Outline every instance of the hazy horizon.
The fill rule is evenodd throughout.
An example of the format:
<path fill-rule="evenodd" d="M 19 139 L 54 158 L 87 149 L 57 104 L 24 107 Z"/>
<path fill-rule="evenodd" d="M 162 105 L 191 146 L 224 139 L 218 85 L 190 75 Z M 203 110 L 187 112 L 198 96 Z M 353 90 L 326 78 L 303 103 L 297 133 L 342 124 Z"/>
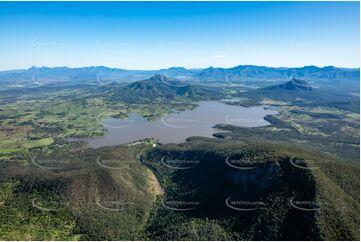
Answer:
<path fill-rule="evenodd" d="M 163 70 L 173 68 L 183 68 L 188 70 L 192 70 L 212 68 L 217 68 L 228 69 L 235 68 L 239 66 L 253 66 L 257 67 L 276 68 L 287 68 L 291 69 L 296 68 L 302 68 L 309 67 L 314 66 L 312 67 L 322 68 L 331 67 L 345 69 L 360 69 L 360 67 L 354 67 L 332 66 L 317 66 L 313 65 L 299 66 L 265 66 L 249 64 L 244 64 L 246 65 L 239 65 L 227 67 L 217 66 L 200 67 L 188 68 L 181 66 L 172 66 L 155 69 L 131 69 L 119 67 L 115 67 L 102 65 L 90 66 L 44 66 L 46 65 L 40 66 L 31 66 L 23 68 L 13 69 L 0 70 L 0 72 L 4 71 L 8 71 L 27 70 L 33 68 L 68 68 L 72 69 L 81 68 L 92 68 L 101 67 L 113 69 L 127 70 L 134 71 L 152 71 Z"/>

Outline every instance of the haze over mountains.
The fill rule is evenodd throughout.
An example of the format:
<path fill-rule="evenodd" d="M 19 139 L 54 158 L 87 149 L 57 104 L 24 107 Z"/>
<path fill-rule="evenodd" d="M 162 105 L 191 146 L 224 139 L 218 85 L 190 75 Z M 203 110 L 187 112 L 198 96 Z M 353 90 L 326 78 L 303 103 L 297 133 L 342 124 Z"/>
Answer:
<path fill-rule="evenodd" d="M 288 68 L 282 67 L 278 68 L 261 66 L 247 65 L 241 65 L 230 68 L 215 68 L 211 67 L 203 69 L 188 69 L 181 67 L 174 67 L 166 69 L 154 70 L 130 70 L 114 68 L 110 68 L 102 66 L 77 68 L 61 67 L 56 67 L 52 68 L 46 67 L 32 67 L 28 69 L 4 71 L 0 71 L 0 81 L 21 84 L 28 84 L 29 81 L 35 84 L 47 84 L 59 82 L 66 82 L 86 84 L 120 82 L 130 82 L 147 79 L 154 75 L 159 74 L 178 79 L 185 82 L 219 83 L 230 84 L 241 84 L 252 87 L 263 87 L 287 81 L 294 77 L 308 80 L 315 87 L 329 87 L 345 89 L 349 91 L 355 88 L 359 88 L 360 68 L 342 68 L 330 66 L 325 67 L 307 66 L 299 68 Z"/>

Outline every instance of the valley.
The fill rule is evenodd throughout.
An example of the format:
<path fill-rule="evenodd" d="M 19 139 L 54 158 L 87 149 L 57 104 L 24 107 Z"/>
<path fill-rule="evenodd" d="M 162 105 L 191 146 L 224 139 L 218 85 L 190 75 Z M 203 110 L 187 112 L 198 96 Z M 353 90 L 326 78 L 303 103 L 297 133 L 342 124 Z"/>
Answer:
<path fill-rule="evenodd" d="M 360 241 L 360 1 L 57 1 L 10 1 L 0 2 L 0 241 Z"/>
<path fill-rule="evenodd" d="M 0 96 L 0 238 L 6 240 L 241 240 L 359 240 L 359 142 L 360 132 L 359 97 L 350 94 L 345 89 L 337 90 L 337 84 L 326 87 L 316 87 L 312 84 L 329 85 L 308 70 L 302 75 L 296 70 L 299 76 L 312 76 L 310 80 L 292 77 L 283 73 L 284 79 L 272 72 L 276 81 L 270 81 L 269 85 L 257 85 L 264 74 L 245 80 L 244 73 L 238 70 L 232 74 L 233 82 L 243 82 L 242 87 L 216 78 L 230 73 L 224 70 L 203 70 L 185 82 L 176 78 L 173 72 L 187 72 L 182 69 L 171 69 L 152 76 L 134 80 L 130 78 L 125 82 L 111 81 L 99 83 L 84 83 L 80 74 L 72 84 L 59 82 L 19 88 L 2 86 Z M 175 123 L 158 130 L 153 126 L 144 126 L 150 135 L 136 125 L 133 131 L 141 135 L 129 139 L 133 133 L 119 132 L 117 127 L 137 124 L 161 123 L 168 118 Z M 182 125 L 186 121 L 204 118 L 207 122 L 199 122 L 193 129 L 170 127 Z M 338 79 L 356 75 L 353 71 L 332 69 Z M 113 142 L 106 142 L 103 138 L 111 134 Z M 154 132 L 165 132 L 163 137 L 155 137 Z M 47 79 L 47 68 L 39 80 Z M 19 73 L 10 76 L 9 80 L 20 77 Z M 98 145 L 91 145 L 90 140 L 99 140 Z M 98 74 L 93 70 L 88 73 L 92 77 Z M 208 85 L 204 78 L 217 85 Z M 199 132 L 206 127 L 208 132 Z M 35 71 L 30 69 L 24 75 Z M 78 71 L 65 69 L 71 73 Z"/>

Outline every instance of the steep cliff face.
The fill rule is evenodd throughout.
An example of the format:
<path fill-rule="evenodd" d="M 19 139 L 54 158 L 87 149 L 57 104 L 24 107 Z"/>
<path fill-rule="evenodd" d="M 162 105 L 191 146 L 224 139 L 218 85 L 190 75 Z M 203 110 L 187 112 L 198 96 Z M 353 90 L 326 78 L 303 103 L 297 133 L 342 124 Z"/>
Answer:
<path fill-rule="evenodd" d="M 263 192 L 275 186 L 280 183 L 280 179 L 282 176 L 282 170 L 278 162 L 270 162 L 269 164 L 261 165 L 253 164 L 255 165 L 249 168 L 241 167 L 234 167 L 234 169 L 229 169 L 225 175 L 226 179 L 229 179 L 233 183 L 239 185 L 240 189 L 246 192 Z"/>
<path fill-rule="evenodd" d="M 291 162 L 291 155 L 257 145 L 215 144 L 210 145 L 202 143 L 198 145 L 192 144 L 188 145 L 176 146 L 169 145 L 163 146 L 148 153 L 143 162 L 152 168 L 164 183 L 165 190 L 164 202 L 168 205 L 166 209 L 187 210 L 187 218 L 210 218 L 222 221 L 233 221 L 239 225 L 231 227 L 232 233 L 240 235 L 242 239 L 250 238 L 259 240 L 272 239 L 320 239 L 317 224 L 317 209 L 306 212 L 301 210 L 313 207 L 312 201 L 316 201 L 316 191 L 314 179 L 310 170 L 295 167 Z M 171 168 L 164 162 L 173 162 Z M 301 161 L 297 164 L 303 164 L 301 158 L 293 158 Z M 291 202 L 295 201 L 296 207 Z M 298 204 L 301 209 L 296 209 Z M 306 204 L 300 203 L 304 200 Z"/>

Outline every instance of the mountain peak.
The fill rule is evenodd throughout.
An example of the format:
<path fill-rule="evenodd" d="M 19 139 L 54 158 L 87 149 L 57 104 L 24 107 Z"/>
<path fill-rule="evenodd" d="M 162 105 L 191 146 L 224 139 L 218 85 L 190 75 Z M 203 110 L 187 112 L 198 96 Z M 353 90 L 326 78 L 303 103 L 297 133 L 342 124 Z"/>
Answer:
<path fill-rule="evenodd" d="M 308 82 L 304 80 L 295 78 L 296 77 L 293 77 L 290 82 L 291 82 L 295 85 L 300 85 L 309 86 Z"/>
<path fill-rule="evenodd" d="M 285 83 L 278 85 L 268 87 L 265 89 L 272 90 L 286 90 L 295 91 L 299 90 L 306 91 L 311 91 L 312 89 L 312 88 L 307 81 L 293 77 L 291 80 Z"/>
<path fill-rule="evenodd" d="M 183 83 L 174 78 L 168 78 L 166 75 L 157 74 L 144 80 L 134 82 L 126 86 L 119 86 L 116 97 L 125 100 L 135 100 L 139 101 L 150 100 L 168 100 L 184 98 L 188 98 L 194 100 L 201 100 L 207 97 L 211 96 L 211 92 L 203 87 L 198 86 L 194 86 L 190 84 Z"/>
<path fill-rule="evenodd" d="M 165 81 L 169 78 L 168 77 L 162 74 L 156 74 L 153 76 L 148 80 L 155 81 Z"/>
<path fill-rule="evenodd" d="M 162 87 L 167 88 L 169 88 L 168 83 L 172 82 L 172 78 L 168 78 L 168 77 L 162 74 L 155 74 L 155 75 L 147 79 L 139 81 L 133 82 L 128 86 L 134 89 L 154 90 L 155 90 Z"/>

